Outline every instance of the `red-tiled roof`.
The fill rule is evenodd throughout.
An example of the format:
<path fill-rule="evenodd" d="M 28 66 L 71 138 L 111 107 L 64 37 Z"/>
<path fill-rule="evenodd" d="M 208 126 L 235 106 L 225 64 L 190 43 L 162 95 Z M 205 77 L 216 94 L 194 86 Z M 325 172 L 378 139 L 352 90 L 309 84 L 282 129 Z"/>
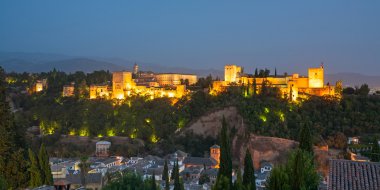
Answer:
<path fill-rule="evenodd" d="M 374 162 L 361 162 L 345 160 L 330 160 L 330 164 L 328 186 L 328 190 L 380 190 L 380 163 Z"/>

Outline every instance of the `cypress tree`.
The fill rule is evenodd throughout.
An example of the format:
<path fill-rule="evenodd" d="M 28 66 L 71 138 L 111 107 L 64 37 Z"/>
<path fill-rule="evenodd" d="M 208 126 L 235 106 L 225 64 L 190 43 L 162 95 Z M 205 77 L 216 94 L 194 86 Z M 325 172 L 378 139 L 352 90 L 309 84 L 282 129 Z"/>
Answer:
<path fill-rule="evenodd" d="M 176 170 L 175 168 L 175 174 L 174 185 L 174 189 L 172 190 L 179 190 L 183 189 L 181 187 L 181 183 L 180 179 L 179 172 L 178 160 L 177 159 L 175 166 Z"/>
<path fill-rule="evenodd" d="M 175 161 L 173 168 L 172 169 L 170 181 L 171 179 L 171 181 L 175 180 L 176 175 L 175 177 L 176 173 L 176 163 Z"/>
<path fill-rule="evenodd" d="M 302 128 L 301 129 L 299 136 L 299 147 L 300 149 L 308 152 L 312 154 L 313 154 L 313 147 L 311 131 L 310 132 L 309 124 L 304 124 Z"/>
<path fill-rule="evenodd" d="M 253 168 L 252 158 L 248 148 L 247 149 L 244 162 L 244 169 L 243 180 L 243 184 L 246 188 L 248 190 L 255 190 L 256 188 L 254 172 L 254 166 Z"/>
<path fill-rule="evenodd" d="M 253 81 L 253 95 L 257 95 L 257 87 L 256 76 Z"/>
<path fill-rule="evenodd" d="M 274 167 L 271 173 L 267 183 L 267 190 L 280 190 L 278 189 L 285 190 L 290 190 L 289 181 L 288 175 L 287 174 L 285 170 L 285 167 L 280 165 L 281 166 Z"/>
<path fill-rule="evenodd" d="M 157 190 L 157 187 L 155 179 L 155 171 L 153 171 L 153 173 L 151 181 L 151 189 L 153 190 Z"/>
<path fill-rule="evenodd" d="M 237 176 L 236 180 L 234 184 L 234 190 L 245 190 L 243 184 L 243 182 L 241 174 L 241 170 L 239 168 L 237 171 Z"/>
<path fill-rule="evenodd" d="M 277 77 L 277 69 L 275 67 L 275 77 Z"/>
<path fill-rule="evenodd" d="M 81 161 L 79 165 L 80 169 L 81 184 L 85 187 L 86 187 L 86 178 L 88 171 L 88 169 L 90 165 L 88 162 L 88 157 L 84 156 L 80 159 Z"/>
<path fill-rule="evenodd" d="M 221 151 L 220 158 L 220 166 L 218 174 L 216 183 L 223 183 L 228 182 L 227 186 L 225 186 L 225 188 L 230 189 L 232 186 L 232 161 L 231 150 L 230 139 L 227 127 L 227 123 L 224 116 L 223 116 L 221 133 L 220 134 L 220 139 L 221 145 L 220 147 Z M 215 185 L 218 186 L 217 184 Z"/>
<path fill-rule="evenodd" d="M 290 186 L 292 190 L 313 189 L 317 189 L 320 180 L 319 176 L 316 171 L 314 164 L 313 156 L 310 153 L 300 149 L 299 149 L 292 153 L 286 166 L 287 174 L 289 178 L 289 186 Z"/>
<path fill-rule="evenodd" d="M 38 187 L 44 184 L 42 179 L 41 172 L 39 165 L 38 160 L 34 152 L 30 149 L 28 150 L 30 163 L 29 169 L 30 177 L 30 187 Z"/>
<path fill-rule="evenodd" d="M 43 184 L 48 185 L 53 185 L 53 179 L 49 162 L 49 158 L 46 150 L 44 144 L 42 144 L 39 151 L 39 156 L 38 156 L 41 173 Z"/>
<path fill-rule="evenodd" d="M 258 69 L 256 67 L 255 71 L 255 75 L 254 73 L 255 78 L 258 77 Z"/>
<path fill-rule="evenodd" d="M 166 181 L 165 182 L 165 190 L 169 190 L 170 188 L 169 180 L 168 169 L 167 160 L 165 160 L 165 162 L 163 172 L 162 180 Z"/>

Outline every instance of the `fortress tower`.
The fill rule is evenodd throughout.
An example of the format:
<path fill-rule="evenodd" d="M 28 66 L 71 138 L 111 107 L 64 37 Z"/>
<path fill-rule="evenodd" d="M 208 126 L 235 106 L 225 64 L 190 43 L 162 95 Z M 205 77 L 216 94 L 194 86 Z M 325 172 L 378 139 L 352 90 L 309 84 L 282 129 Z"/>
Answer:
<path fill-rule="evenodd" d="M 210 147 L 210 157 L 217 161 L 217 166 L 216 164 L 215 168 L 219 168 L 220 160 L 220 146 L 216 145 L 212 145 L 214 146 Z"/>
<path fill-rule="evenodd" d="M 123 71 L 119 72 L 113 72 L 112 85 L 113 98 L 122 99 L 126 98 L 125 97 L 125 93 L 124 92 L 131 89 L 133 85 L 132 77 L 132 73 L 130 72 Z"/>
<path fill-rule="evenodd" d="M 242 74 L 242 67 L 235 65 L 225 65 L 225 75 L 224 73 L 225 81 L 228 83 L 239 82 L 238 80 L 240 77 L 241 72 Z"/>
<path fill-rule="evenodd" d="M 309 88 L 323 88 L 324 86 L 324 68 L 322 63 L 321 66 L 318 68 L 309 68 L 308 71 L 309 84 Z"/>

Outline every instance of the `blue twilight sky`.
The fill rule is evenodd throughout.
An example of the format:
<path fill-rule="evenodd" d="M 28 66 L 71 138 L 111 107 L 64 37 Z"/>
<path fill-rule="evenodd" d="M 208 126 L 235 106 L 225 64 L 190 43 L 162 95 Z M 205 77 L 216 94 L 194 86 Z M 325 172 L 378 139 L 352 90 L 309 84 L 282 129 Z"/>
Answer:
<path fill-rule="evenodd" d="M 328 73 L 347 72 L 356 72 L 376 75 L 380 75 L 380 0 L 319 0 L 314 1 L 296 0 L 279 1 L 265 0 L 260 1 L 186 0 L 138 0 L 134 1 L 124 0 L 103 1 L 89 0 L 0 0 L 0 51 L 57 53 L 70 55 L 115 57 L 170 66 L 178 66 L 192 68 L 211 68 L 222 69 L 224 64 L 233 63 L 244 66 L 246 70 L 251 71 L 256 67 L 273 69 L 275 66 L 279 72 L 305 72 L 306 67 L 317 66 L 323 61 Z"/>

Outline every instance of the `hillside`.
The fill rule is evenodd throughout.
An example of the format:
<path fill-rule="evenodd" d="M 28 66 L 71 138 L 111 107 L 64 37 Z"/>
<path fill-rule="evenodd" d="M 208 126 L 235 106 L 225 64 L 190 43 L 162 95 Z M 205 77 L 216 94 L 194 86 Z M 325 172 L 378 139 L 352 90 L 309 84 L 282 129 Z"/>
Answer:
<path fill-rule="evenodd" d="M 237 164 L 242 163 L 247 146 L 249 148 L 254 160 L 255 167 L 258 167 L 261 161 L 269 161 L 273 163 L 280 163 L 284 162 L 289 151 L 295 148 L 297 144 L 295 141 L 286 139 L 271 137 L 259 136 L 252 134 L 247 134 L 245 128 L 244 120 L 239 114 L 236 107 L 229 107 L 221 109 L 206 114 L 190 124 L 183 132 L 188 132 L 192 131 L 195 134 L 209 136 L 216 138 L 221 128 L 221 122 L 224 115 L 228 124 L 231 129 L 236 128 L 236 134 L 232 141 L 232 146 L 234 158 L 234 163 Z"/>

